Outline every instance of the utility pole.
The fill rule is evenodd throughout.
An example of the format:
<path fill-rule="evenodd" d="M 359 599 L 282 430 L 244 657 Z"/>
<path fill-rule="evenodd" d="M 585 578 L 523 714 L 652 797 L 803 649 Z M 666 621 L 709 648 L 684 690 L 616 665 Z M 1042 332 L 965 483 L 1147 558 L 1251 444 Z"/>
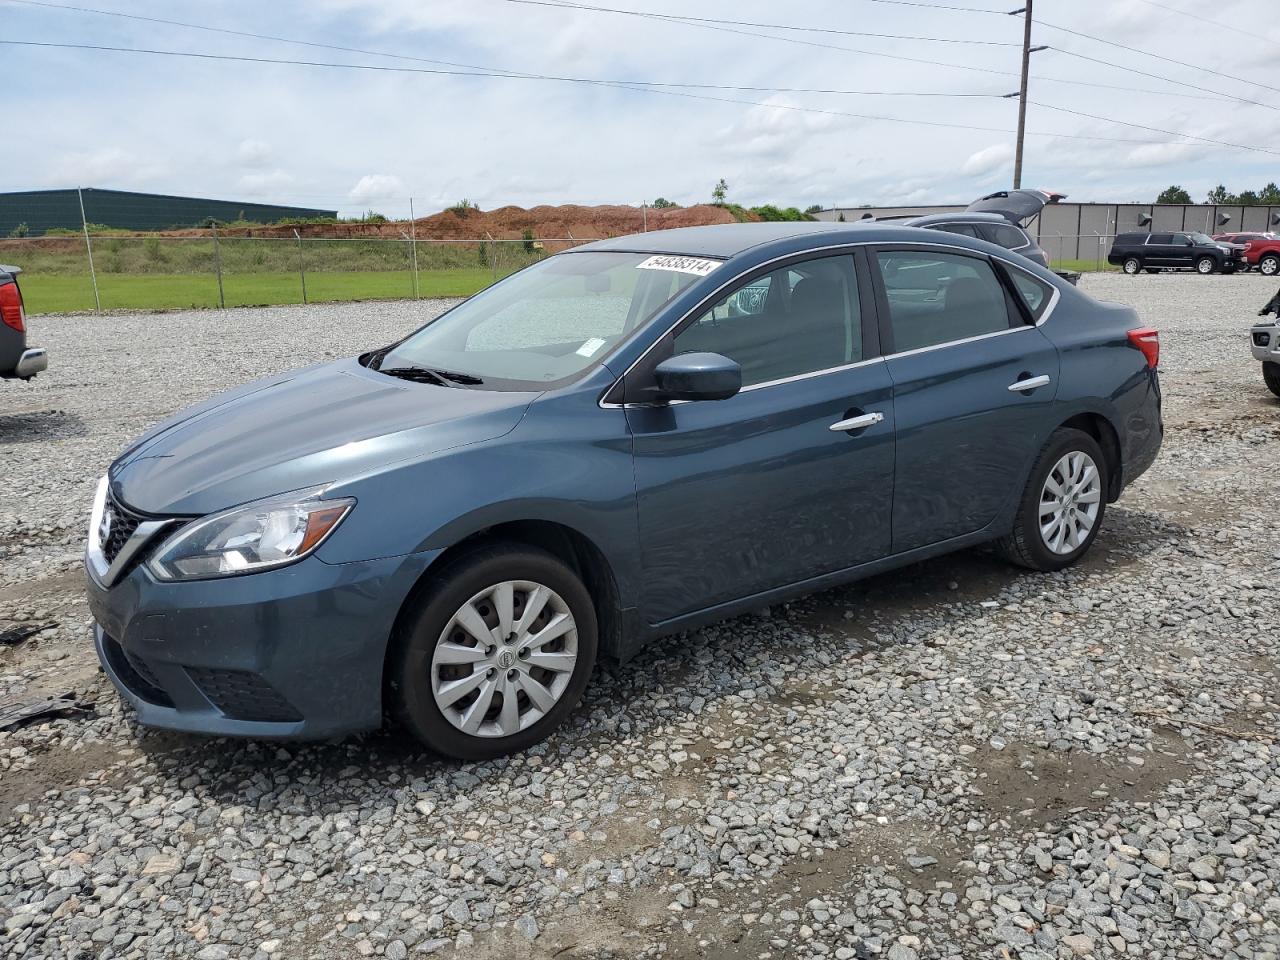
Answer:
<path fill-rule="evenodd" d="M 1015 94 L 1008 94 L 1006 98 L 1018 97 L 1019 108 L 1013 184 L 1014 190 L 1021 187 L 1023 164 L 1030 54 L 1048 49 L 1046 46 L 1031 47 L 1033 16 L 1033 0 L 1026 0 L 1025 7 L 1009 12 L 1011 16 L 1024 15 L 1024 32 L 1021 67 L 1020 91 Z"/>

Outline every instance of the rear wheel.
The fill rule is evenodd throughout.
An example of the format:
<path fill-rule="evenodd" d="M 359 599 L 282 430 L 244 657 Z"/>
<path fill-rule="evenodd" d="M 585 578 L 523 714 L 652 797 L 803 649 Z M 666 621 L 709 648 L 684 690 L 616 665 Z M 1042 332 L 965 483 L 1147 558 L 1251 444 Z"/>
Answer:
<path fill-rule="evenodd" d="M 1273 254 L 1269 254 L 1260 259 L 1258 266 L 1259 272 L 1266 276 L 1273 276 L 1280 272 L 1280 256 Z"/>
<path fill-rule="evenodd" d="M 461 556 L 439 574 L 439 587 L 418 599 L 403 620 L 389 664 L 391 698 L 403 724 L 431 749 L 464 760 L 487 759 L 528 748 L 554 732 L 577 703 L 589 680 L 597 652 L 597 623 L 592 599 L 579 577 L 551 553 L 518 544 L 495 544 Z"/>
<path fill-rule="evenodd" d="M 1215 273 L 1218 269 L 1217 261 L 1213 257 L 1205 256 L 1198 259 L 1195 264 L 1196 272 L 1202 275 L 1209 275 Z"/>
<path fill-rule="evenodd" d="M 1142 262 L 1136 257 L 1129 257 L 1124 260 L 1122 267 L 1124 272 L 1129 275 L 1136 275 L 1142 270 Z"/>
<path fill-rule="evenodd" d="M 1265 361 L 1262 363 L 1264 380 L 1267 386 L 1275 396 L 1280 396 L 1280 364 L 1272 361 Z"/>
<path fill-rule="evenodd" d="M 1097 442 L 1088 433 L 1070 428 L 1061 428 L 1052 434 L 1033 467 L 1016 514 L 1013 531 L 996 543 L 999 551 L 1011 561 L 1035 570 L 1050 571 L 1061 569 L 1074 563 L 1088 551 L 1101 526 L 1105 513 L 1108 476 L 1106 460 Z"/>

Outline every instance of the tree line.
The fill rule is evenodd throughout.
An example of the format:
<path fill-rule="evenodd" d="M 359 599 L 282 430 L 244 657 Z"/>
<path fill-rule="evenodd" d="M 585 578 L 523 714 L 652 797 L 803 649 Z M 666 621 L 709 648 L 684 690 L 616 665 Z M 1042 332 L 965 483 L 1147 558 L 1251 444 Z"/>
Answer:
<path fill-rule="evenodd" d="M 1245 205 L 1280 206 L 1280 187 L 1274 182 L 1269 182 L 1260 191 L 1244 190 L 1237 194 L 1228 190 L 1225 185 L 1220 184 L 1208 192 L 1205 203 L 1220 205 Z M 1156 202 L 1162 204 L 1191 204 L 1195 202 L 1188 191 L 1179 185 L 1174 185 L 1167 188 L 1158 195 Z"/>

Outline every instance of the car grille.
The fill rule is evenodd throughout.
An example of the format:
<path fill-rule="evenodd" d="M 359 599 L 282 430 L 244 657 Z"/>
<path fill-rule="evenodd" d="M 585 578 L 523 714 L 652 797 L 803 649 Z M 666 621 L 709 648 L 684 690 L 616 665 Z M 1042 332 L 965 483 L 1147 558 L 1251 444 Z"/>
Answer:
<path fill-rule="evenodd" d="M 144 660 L 129 653 L 112 637 L 104 635 L 103 642 L 104 651 L 110 665 L 118 678 L 134 695 L 150 703 L 170 707 L 174 706 L 173 700 L 160 686 L 154 673 Z"/>
<path fill-rule="evenodd" d="M 1256 346 L 1267 347 L 1270 343 L 1270 334 L 1263 332 L 1255 332 L 1253 335 L 1253 341 Z"/>
<path fill-rule="evenodd" d="M 143 518 L 129 511 L 120 505 L 109 492 L 104 507 L 102 524 L 108 530 L 106 538 L 101 537 L 102 526 L 99 528 L 100 546 L 102 554 L 108 565 L 114 562 L 127 541 L 131 538 Z"/>
<path fill-rule="evenodd" d="M 241 671 L 189 667 L 186 672 L 209 700 L 229 719 L 262 722 L 298 722 L 303 717 L 265 680 L 257 674 Z"/>

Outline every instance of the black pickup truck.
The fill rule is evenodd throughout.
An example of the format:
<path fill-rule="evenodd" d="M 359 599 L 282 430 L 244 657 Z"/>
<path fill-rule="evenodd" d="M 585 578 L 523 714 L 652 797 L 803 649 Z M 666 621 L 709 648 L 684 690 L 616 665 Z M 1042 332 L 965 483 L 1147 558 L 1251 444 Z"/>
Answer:
<path fill-rule="evenodd" d="M 1203 233 L 1187 231 L 1174 233 L 1122 233 L 1117 235 L 1108 257 L 1108 263 L 1120 266 L 1126 274 L 1134 275 L 1144 271 L 1154 273 L 1167 269 L 1187 269 L 1205 275 L 1221 272 L 1232 273 L 1245 266 L 1239 252 L 1234 245 L 1215 241 Z"/>
<path fill-rule="evenodd" d="M 0 378 L 29 380 L 47 367 L 47 354 L 43 348 L 28 347 L 26 341 L 26 319 L 23 299 L 18 283 L 19 267 L 0 265 Z"/>

